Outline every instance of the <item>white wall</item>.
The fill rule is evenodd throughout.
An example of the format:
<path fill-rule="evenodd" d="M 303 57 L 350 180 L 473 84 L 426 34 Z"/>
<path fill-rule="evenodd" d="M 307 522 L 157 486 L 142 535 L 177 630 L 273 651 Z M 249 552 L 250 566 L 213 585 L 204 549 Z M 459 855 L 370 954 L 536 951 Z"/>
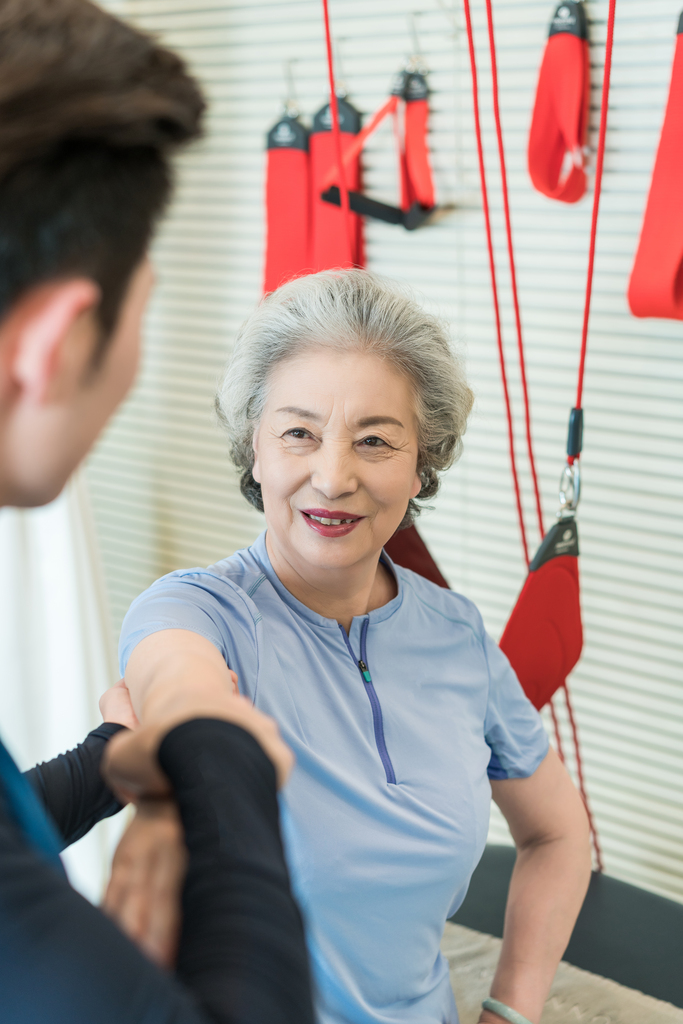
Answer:
<path fill-rule="evenodd" d="M 581 727 L 587 777 L 609 873 L 683 900 L 683 751 L 683 534 L 681 518 L 683 332 L 679 323 L 635 320 L 628 313 L 625 294 L 662 118 L 680 0 L 618 0 L 611 110 L 585 396 L 586 442 L 580 526 L 586 643 L 584 657 L 571 682 Z M 135 393 L 104 438 L 88 469 L 116 624 L 135 595 L 159 575 L 177 567 L 208 563 L 251 541 L 263 521 L 241 501 L 211 409 L 213 387 L 237 327 L 259 298 L 263 249 L 263 140 L 285 97 L 283 62 L 293 59 L 300 105 L 310 116 L 325 100 L 325 68 L 319 0 L 121 0 L 117 7 L 184 53 L 205 84 L 211 103 L 206 141 L 183 159 L 177 201 L 155 250 L 160 284 L 148 324 L 145 366 Z M 378 223 L 368 226 L 369 266 L 415 286 L 428 305 L 449 318 L 478 397 L 463 459 L 448 475 L 434 510 L 420 526 L 451 584 L 478 602 L 491 633 L 499 636 L 524 577 L 510 482 L 478 187 L 462 12 L 444 0 L 331 0 L 333 24 L 352 101 L 368 114 L 385 98 L 393 74 L 411 49 L 408 14 L 417 7 L 420 43 L 431 69 L 433 165 L 441 201 L 457 203 L 457 210 L 439 225 L 411 234 Z M 525 170 L 525 143 L 538 68 L 553 0 L 495 0 L 503 113 L 535 427 L 546 518 L 553 518 L 578 356 L 591 195 L 573 208 L 553 203 L 533 192 Z M 499 263 L 504 268 L 504 246 L 492 126 L 483 0 L 473 0 Z M 366 182 L 378 198 L 396 194 L 391 132 L 386 127 L 368 146 Z M 595 143 L 607 0 L 589 0 L 594 84 L 591 147 Z M 502 273 L 507 348 L 514 360 L 514 338 L 506 273 Z M 503 824 L 495 817 L 491 835 L 503 838 Z M 537 539 L 529 500 L 528 526 Z M 515 409 L 521 413 L 515 373 Z"/>

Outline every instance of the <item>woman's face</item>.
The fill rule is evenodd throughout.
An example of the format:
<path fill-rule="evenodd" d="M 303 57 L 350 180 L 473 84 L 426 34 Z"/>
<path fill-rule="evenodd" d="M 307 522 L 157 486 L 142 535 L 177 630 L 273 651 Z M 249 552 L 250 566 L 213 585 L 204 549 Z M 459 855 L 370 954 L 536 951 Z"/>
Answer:
<path fill-rule="evenodd" d="M 408 381 L 380 358 L 360 352 L 341 353 L 315 348 L 279 365 L 273 371 L 263 415 L 254 436 L 255 461 L 253 475 L 261 485 L 270 542 L 284 558 L 304 576 L 307 568 L 344 569 L 376 558 L 405 515 L 409 499 L 416 496 L 422 486 L 416 471 L 418 451 L 414 403 Z"/>

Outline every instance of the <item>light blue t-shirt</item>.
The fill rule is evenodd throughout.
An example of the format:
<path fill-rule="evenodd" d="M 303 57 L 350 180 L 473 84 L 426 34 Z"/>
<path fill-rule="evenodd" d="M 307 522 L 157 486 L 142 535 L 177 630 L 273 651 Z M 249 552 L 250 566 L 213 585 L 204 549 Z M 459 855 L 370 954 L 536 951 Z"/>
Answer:
<path fill-rule="evenodd" d="M 525 777 L 533 773 L 548 752 L 548 741 L 538 713 L 526 698 L 505 656 L 484 630 L 481 616 L 470 601 L 384 559 L 397 577 L 398 595 L 384 606 L 354 619 L 348 637 L 338 623 L 307 608 L 286 590 L 270 565 L 263 533 L 252 546 L 208 568 L 174 572 L 158 581 L 134 602 L 123 624 L 120 651 L 122 673 L 137 642 L 156 631 L 175 627 L 193 631 L 213 642 L 239 677 L 241 691 L 275 719 L 296 756 L 296 766 L 281 799 L 283 834 L 293 885 L 306 922 L 320 1024 L 456 1024 L 458 1017 L 449 983 L 448 966 L 439 950 L 445 920 L 460 906 L 487 839 L 491 794 L 488 778 Z"/>

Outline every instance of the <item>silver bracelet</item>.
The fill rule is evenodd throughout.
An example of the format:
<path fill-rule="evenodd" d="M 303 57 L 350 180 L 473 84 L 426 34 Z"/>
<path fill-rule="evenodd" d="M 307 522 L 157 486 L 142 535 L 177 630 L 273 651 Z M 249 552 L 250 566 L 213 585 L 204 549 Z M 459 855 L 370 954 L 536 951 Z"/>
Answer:
<path fill-rule="evenodd" d="M 511 1024 L 532 1024 L 527 1018 L 498 1000 L 491 998 L 486 998 L 482 1004 L 482 1008 L 494 1012 Z"/>

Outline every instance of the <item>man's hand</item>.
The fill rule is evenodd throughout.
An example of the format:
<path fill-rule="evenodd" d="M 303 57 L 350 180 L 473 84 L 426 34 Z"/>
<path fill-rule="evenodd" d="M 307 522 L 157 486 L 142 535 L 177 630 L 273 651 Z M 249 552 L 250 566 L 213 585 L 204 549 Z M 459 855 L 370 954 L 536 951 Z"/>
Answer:
<path fill-rule="evenodd" d="M 187 851 L 184 843 L 182 826 L 174 801 L 166 799 L 142 801 L 132 822 L 122 837 L 114 856 L 110 881 L 102 905 L 103 909 L 144 953 L 161 966 L 171 970 L 175 965 L 181 925 L 181 897 L 187 865 Z"/>
<path fill-rule="evenodd" d="M 108 784 L 120 798 L 127 801 L 148 797 L 166 797 L 171 795 L 168 780 L 159 767 L 157 753 L 164 736 L 172 729 L 183 722 L 199 718 L 223 719 L 241 727 L 253 735 L 275 767 L 279 787 L 283 787 L 295 762 L 292 753 L 281 738 L 276 723 L 254 707 L 250 700 L 233 691 L 237 677 L 231 672 L 228 686 L 198 679 L 192 689 L 171 686 L 166 694 L 157 691 L 149 717 L 153 724 L 140 726 L 135 732 L 120 732 L 108 742 L 102 761 L 102 773 Z"/>
<path fill-rule="evenodd" d="M 139 723 L 132 706 L 129 692 L 123 679 L 121 679 L 104 693 L 99 700 L 99 706 L 104 722 L 120 724 L 132 730 L 136 728 Z"/>

